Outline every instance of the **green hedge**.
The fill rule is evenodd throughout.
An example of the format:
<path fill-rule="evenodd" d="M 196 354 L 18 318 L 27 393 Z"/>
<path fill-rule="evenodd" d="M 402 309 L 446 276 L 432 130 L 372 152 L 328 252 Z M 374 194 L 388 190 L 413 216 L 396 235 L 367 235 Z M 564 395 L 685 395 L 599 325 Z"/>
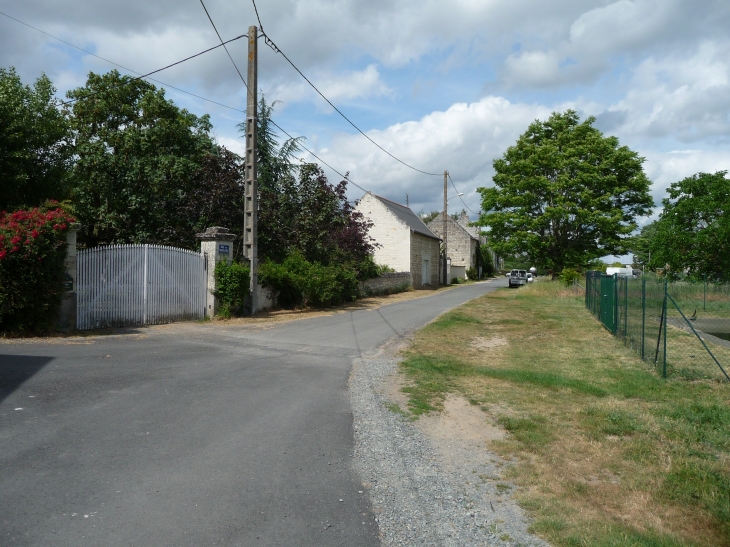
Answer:
<path fill-rule="evenodd" d="M 64 290 L 66 247 L 66 235 L 74 218 L 54 202 L 49 202 L 44 207 L 18 211 L 12 213 L 0 212 L 0 332 L 43 332 L 52 328 L 56 322 Z"/>
<path fill-rule="evenodd" d="M 225 259 L 217 263 L 215 268 L 216 290 L 214 294 L 218 300 L 219 305 L 218 314 L 225 318 L 242 315 L 244 304 L 250 293 L 250 269 L 242 264 L 234 262 L 229 265 Z"/>
<path fill-rule="evenodd" d="M 358 279 L 362 273 L 360 269 L 348 264 L 335 264 L 325 265 L 308 261 L 298 252 L 289 256 L 281 263 L 276 263 L 269 260 L 262 262 L 259 266 L 259 280 L 264 286 L 272 289 L 278 293 L 277 299 L 280 306 L 287 308 L 302 306 L 325 307 L 348 301 L 354 301 L 358 296 Z"/>

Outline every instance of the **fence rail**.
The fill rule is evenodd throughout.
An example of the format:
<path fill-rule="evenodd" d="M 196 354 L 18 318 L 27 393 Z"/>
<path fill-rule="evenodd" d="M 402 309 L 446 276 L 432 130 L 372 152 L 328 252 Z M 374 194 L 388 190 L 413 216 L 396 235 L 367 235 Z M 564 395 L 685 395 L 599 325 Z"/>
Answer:
<path fill-rule="evenodd" d="M 621 339 L 645 361 L 659 368 L 664 377 L 675 376 L 691 379 L 708 378 L 730 380 L 727 370 L 730 364 L 730 286 L 720 284 L 673 282 L 651 275 L 640 278 L 609 276 L 601 272 L 591 271 L 586 273 L 585 307 L 613 334 Z"/>
<path fill-rule="evenodd" d="M 182 320 L 199 319 L 204 318 L 206 277 L 204 255 L 198 252 L 158 245 L 113 245 L 78 251 L 77 259 L 77 330 L 85 329 L 156 324 Z"/>

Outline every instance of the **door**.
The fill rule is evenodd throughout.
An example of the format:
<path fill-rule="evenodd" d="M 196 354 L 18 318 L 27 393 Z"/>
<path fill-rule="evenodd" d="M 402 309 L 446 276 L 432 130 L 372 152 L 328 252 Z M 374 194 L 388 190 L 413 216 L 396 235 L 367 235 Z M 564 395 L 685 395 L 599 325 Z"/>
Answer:
<path fill-rule="evenodd" d="M 617 278 L 614 274 L 613 276 L 603 275 L 600 280 L 601 293 L 600 314 L 601 321 L 605 327 L 615 334 L 617 326 Z"/>

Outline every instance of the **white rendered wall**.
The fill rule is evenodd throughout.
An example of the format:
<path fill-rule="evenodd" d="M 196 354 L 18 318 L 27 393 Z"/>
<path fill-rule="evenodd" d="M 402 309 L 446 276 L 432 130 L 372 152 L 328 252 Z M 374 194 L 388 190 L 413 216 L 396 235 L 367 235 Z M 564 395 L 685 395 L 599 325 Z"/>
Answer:
<path fill-rule="evenodd" d="M 367 192 L 354 209 L 363 214 L 365 218 L 374 223 L 368 233 L 380 246 L 374 250 L 374 259 L 376 263 L 388 265 L 397 272 L 411 272 L 410 245 L 410 228 L 394 215 L 376 198 Z"/>

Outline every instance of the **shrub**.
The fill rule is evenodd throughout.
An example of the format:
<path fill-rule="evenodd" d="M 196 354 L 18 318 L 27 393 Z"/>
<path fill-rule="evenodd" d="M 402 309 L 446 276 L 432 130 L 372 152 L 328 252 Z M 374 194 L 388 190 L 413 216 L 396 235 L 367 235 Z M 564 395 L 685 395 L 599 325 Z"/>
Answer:
<path fill-rule="evenodd" d="M 471 267 L 466 270 L 466 275 L 468 279 L 473 281 L 478 279 L 478 272 L 476 268 L 475 267 Z"/>
<path fill-rule="evenodd" d="M 216 264 L 214 275 L 215 275 L 217 290 L 216 288 L 215 295 L 220 301 L 219 315 L 225 318 L 229 318 L 233 315 L 237 316 L 242 314 L 244 303 L 250 292 L 250 268 L 234 261 L 229 265 L 225 259 Z"/>
<path fill-rule="evenodd" d="M 457 277 L 453 277 L 451 281 L 452 284 L 460 284 L 461 282 L 461 280 Z"/>
<path fill-rule="evenodd" d="M 70 225 L 76 220 L 54 202 L 49 202 L 43 207 L 9 213 L 0 211 L 0 331 L 7 332 L 15 331 L 42 332 L 52 327 L 56 321 L 64 290 L 66 247 L 66 235 Z"/>
<path fill-rule="evenodd" d="M 371 254 L 364 259 L 353 266 L 357 273 L 357 278 L 362 281 L 379 277 L 386 273 L 391 273 L 396 271 L 388 265 L 374 263 L 375 262 Z"/>
<path fill-rule="evenodd" d="M 259 279 L 263 285 L 276 291 L 279 305 L 286 308 L 290 308 L 303 305 L 322 307 L 356 299 L 358 295 L 358 271 L 350 265 L 344 264 L 336 264 L 324 265 L 314 262 L 307 261 L 301 253 L 295 252 L 290 255 L 281 264 L 268 260 L 259 265 Z"/>
<path fill-rule="evenodd" d="M 483 277 L 490 277 L 495 274 L 494 259 L 493 255 L 490 249 L 486 245 L 481 245 L 478 250 L 479 256 L 479 262 L 482 267 L 482 273 Z"/>
<path fill-rule="evenodd" d="M 560 281 L 565 285 L 569 286 L 573 284 L 575 280 L 578 280 L 582 278 L 582 274 L 578 270 L 571 268 L 564 268 L 561 272 L 559 276 Z"/>

